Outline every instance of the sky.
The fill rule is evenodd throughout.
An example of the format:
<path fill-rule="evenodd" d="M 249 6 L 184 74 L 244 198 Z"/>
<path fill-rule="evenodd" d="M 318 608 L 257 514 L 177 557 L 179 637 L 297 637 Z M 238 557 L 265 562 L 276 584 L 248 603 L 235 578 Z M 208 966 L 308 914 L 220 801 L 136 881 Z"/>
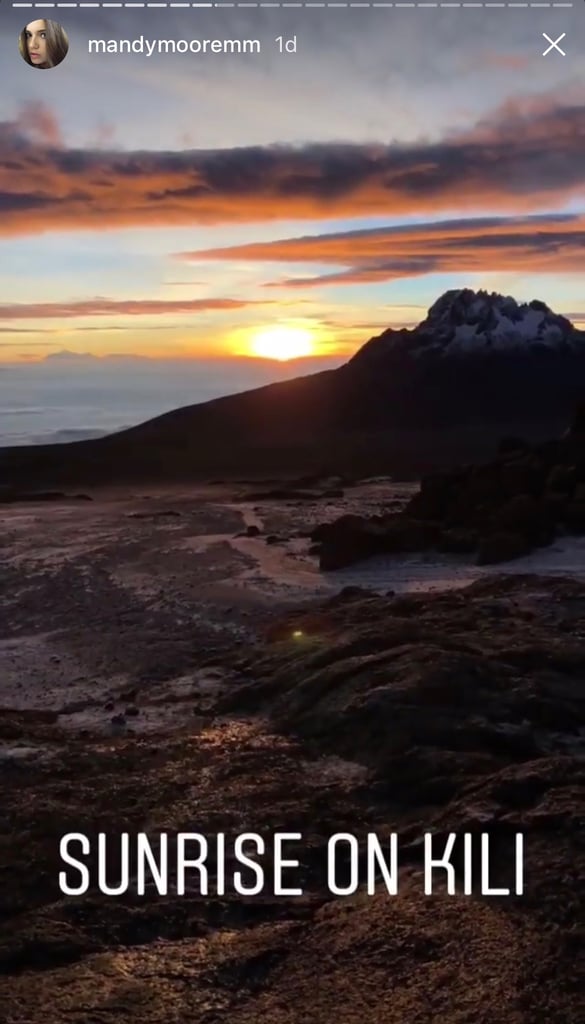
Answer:
<path fill-rule="evenodd" d="M 281 358 L 302 353 L 319 362 L 343 361 L 371 336 L 390 326 L 414 326 L 446 288 L 481 287 L 510 294 L 523 301 L 539 298 L 585 327 L 585 9 L 582 2 L 560 9 L 209 9 L 13 9 L 5 1 L 0 8 L 0 363 L 37 361 L 63 351 L 101 356 L 138 355 L 161 359 Z M 89 39 L 259 39 L 261 53 L 88 54 Z M 46 72 L 29 66 L 18 55 L 18 32 L 30 21 L 47 14 L 63 22 L 71 45 L 62 65 Z M 565 31 L 565 57 L 555 51 L 543 58 L 543 31 L 555 39 Z M 279 53 L 276 37 L 296 38 L 296 53 Z"/>

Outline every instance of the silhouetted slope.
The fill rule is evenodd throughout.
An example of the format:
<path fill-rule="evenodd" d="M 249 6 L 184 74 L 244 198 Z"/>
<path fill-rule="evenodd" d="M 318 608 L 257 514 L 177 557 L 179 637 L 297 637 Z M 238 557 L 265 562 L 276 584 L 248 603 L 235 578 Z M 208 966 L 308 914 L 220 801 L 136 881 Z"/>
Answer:
<path fill-rule="evenodd" d="M 585 393 L 585 334 L 540 302 L 519 305 L 511 298 L 466 289 L 446 293 L 432 306 L 426 319 L 414 330 L 387 331 L 366 343 L 345 366 L 179 409 L 109 437 L 66 445 L 0 450 L 0 472 L 9 483 L 45 484 L 64 480 L 91 481 L 190 476 L 219 473 L 299 472 L 324 466 L 337 471 L 415 473 L 459 459 L 482 457 L 502 434 L 514 430 L 540 440 L 562 429 L 568 414 Z"/>

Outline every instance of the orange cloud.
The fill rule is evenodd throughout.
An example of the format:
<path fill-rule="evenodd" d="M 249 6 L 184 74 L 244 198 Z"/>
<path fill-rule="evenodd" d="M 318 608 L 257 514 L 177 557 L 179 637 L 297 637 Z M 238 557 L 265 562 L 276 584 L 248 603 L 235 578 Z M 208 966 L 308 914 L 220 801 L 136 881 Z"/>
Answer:
<path fill-rule="evenodd" d="M 121 152 L 102 148 L 70 150 L 59 144 L 48 114 L 39 108 L 36 128 L 30 137 L 30 120 L 0 124 L 0 231 L 5 235 L 45 231 L 119 228 L 136 225 L 152 226 L 266 221 L 283 217 L 305 219 L 374 215 L 434 214 L 454 208 L 473 212 L 492 205 L 509 210 L 543 209 L 585 194 L 585 166 L 582 141 L 585 134 L 585 106 L 560 99 L 508 103 L 471 129 L 433 142 L 368 145 L 336 144 L 236 148 L 231 150 L 164 152 Z"/>
<path fill-rule="evenodd" d="M 323 284 L 375 282 L 434 273 L 472 273 L 500 271 L 514 272 L 520 269 L 534 273 L 568 273 L 582 268 L 585 245 L 585 216 L 565 214 L 509 218 L 503 217 L 463 219 L 301 237 L 179 254 L 180 260 L 209 259 L 332 265 L 344 268 L 334 272 L 270 282 L 267 287 L 304 287 Z"/>
<path fill-rule="evenodd" d="M 18 303 L 0 305 L 0 320 L 38 319 L 121 315 L 132 316 L 157 315 L 161 314 L 233 310 L 260 305 L 269 305 L 269 302 L 236 300 L 225 298 L 193 300 L 115 300 L 104 298 L 68 302 Z"/>
<path fill-rule="evenodd" d="M 28 139 L 42 146 L 55 147 L 61 147 L 63 143 L 60 127 L 57 118 L 47 107 L 42 104 L 29 101 L 22 106 L 20 113 L 21 123 L 24 127 L 24 131 Z"/>

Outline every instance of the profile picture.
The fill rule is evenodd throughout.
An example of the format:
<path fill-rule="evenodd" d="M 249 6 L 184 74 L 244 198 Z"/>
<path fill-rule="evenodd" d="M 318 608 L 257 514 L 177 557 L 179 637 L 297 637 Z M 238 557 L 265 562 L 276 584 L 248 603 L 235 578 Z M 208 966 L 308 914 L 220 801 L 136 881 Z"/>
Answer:
<path fill-rule="evenodd" d="M 31 22 L 24 27 L 19 37 L 19 48 L 21 56 L 30 66 L 42 69 L 54 68 L 64 60 L 68 52 L 69 46 L 68 38 L 63 28 L 59 23 L 46 19 L 40 19 Z"/>

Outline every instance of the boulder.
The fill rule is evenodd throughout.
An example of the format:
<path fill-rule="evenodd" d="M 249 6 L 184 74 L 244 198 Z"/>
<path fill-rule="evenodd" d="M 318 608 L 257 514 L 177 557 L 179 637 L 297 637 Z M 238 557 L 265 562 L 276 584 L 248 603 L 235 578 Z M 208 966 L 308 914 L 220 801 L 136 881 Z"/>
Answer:
<path fill-rule="evenodd" d="M 558 493 L 571 494 L 574 488 L 576 480 L 575 467 L 566 465 L 558 464 L 553 466 L 548 475 L 546 481 L 546 489 L 551 492 Z"/>
<path fill-rule="evenodd" d="M 510 436 L 502 439 L 498 447 L 498 455 L 503 456 L 517 455 L 520 453 L 524 453 L 530 449 L 529 441 L 518 437 Z"/>
<path fill-rule="evenodd" d="M 437 544 L 440 537 L 440 530 L 437 524 L 410 519 L 399 515 L 384 519 L 380 517 L 367 520 L 357 516 L 343 516 L 328 527 L 318 527 L 313 534 L 321 543 L 319 554 L 320 568 L 326 571 L 339 569 L 377 554 L 400 553 L 427 549 Z"/>
<path fill-rule="evenodd" d="M 518 459 L 504 462 L 501 467 L 500 480 L 500 492 L 501 496 L 513 497 L 520 494 L 527 494 L 538 497 L 544 490 L 547 484 L 546 475 L 546 466 L 536 453 L 526 455 Z"/>
<path fill-rule="evenodd" d="M 565 521 L 566 509 L 571 500 L 569 495 L 558 492 L 547 491 L 541 498 L 542 507 L 549 521 L 554 524 L 558 524 Z"/>
<path fill-rule="evenodd" d="M 567 436 L 584 440 L 585 440 L 585 402 L 580 402 L 576 409 Z"/>
<path fill-rule="evenodd" d="M 520 533 L 508 532 L 499 532 L 483 538 L 480 543 L 477 559 L 477 565 L 486 565 L 509 561 L 523 556 L 530 553 L 532 547 Z"/>
<path fill-rule="evenodd" d="M 408 516 L 420 520 L 428 520 L 437 521 L 443 519 L 447 514 L 454 497 L 458 493 L 465 478 L 465 471 L 447 474 L 434 474 L 423 477 L 419 492 L 410 500 L 405 511 Z"/>
<path fill-rule="evenodd" d="M 365 517 L 353 514 L 345 514 L 331 522 L 319 524 L 310 532 L 310 540 L 317 543 L 335 539 L 338 536 L 342 537 L 353 530 L 358 530 L 368 521 Z"/>
<path fill-rule="evenodd" d="M 334 540 L 330 540 L 323 544 L 319 553 L 319 565 L 325 572 L 329 572 L 346 567 L 354 562 L 359 562 L 380 552 L 380 529 L 365 522 L 364 525 L 355 529 L 349 529 L 342 535 L 338 535 Z"/>
<path fill-rule="evenodd" d="M 345 522 L 338 521 L 330 526 L 336 526 L 334 531 L 329 532 L 321 542 L 321 547 L 319 553 L 319 564 L 321 569 L 325 571 L 332 571 L 342 568 L 380 552 L 384 528 L 367 520 L 349 516 L 343 518 Z"/>
<path fill-rule="evenodd" d="M 267 501 L 310 501 L 318 499 L 321 495 L 317 492 L 297 489 L 293 487 L 287 488 L 275 488 L 263 491 L 255 491 L 247 492 L 239 496 L 239 500 L 246 502 Z"/>
<path fill-rule="evenodd" d="M 459 503 L 462 507 L 470 509 L 480 505 L 493 505 L 501 501 L 502 487 L 501 477 L 502 469 L 499 463 L 493 463 L 483 466 L 474 467 L 470 473 L 466 487 Z"/>
<path fill-rule="evenodd" d="M 477 550 L 479 541 L 478 532 L 472 529 L 458 528 L 446 530 L 441 534 L 439 544 L 439 549 L 446 553 L 471 553 Z"/>
<path fill-rule="evenodd" d="M 396 515 L 387 522 L 381 538 L 381 551 L 385 553 L 397 553 L 424 550 L 435 547 L 439 542 L 441 534 L 439 525 L 433 522 L 413 519 Z"/>
<path fill-rule="evenodd" d="M 419 490 L 402 510 L 367 519 L 357 515 L 341 517 L 333 523 L 317 526 L 311 535 L 312 540 L 321 544 L 319 551 L 324 568 L 338 567 L 379 552 L 399 553 L 436 547 L 445 552 L 462 553 L 478 552 L 479 564 L 497 563 L 522 556 L 534 549 L 552 543 L 560 528 L 585 534 L 585 402 L 577 415 L 572 429 L 562 438 L 534 445 L 519 438 L 510 437 L 501 442 L 497 458 L 484 464 L 462 467 L 449 473 L 435 473 L 424 477 Z"/>
<path fill-rule="evenodd" d="M 585 501 L 574 501 L 569 503 L 566 507 L 564 515 L 564 521 L 566 526 L 569 531 L 579 534 L 585 533 Z"/>
<path fill-rule="evenodd" d="M 554 535 L 553 520 L 550 508 L 537 499 L 527 494 L 521 494 L 510 499 L 501 506 L 494 515 L 492 522 L 494 533 L 516 533 L 522 536 L 530 546 L 537 546 L 550 543 Z"/>

